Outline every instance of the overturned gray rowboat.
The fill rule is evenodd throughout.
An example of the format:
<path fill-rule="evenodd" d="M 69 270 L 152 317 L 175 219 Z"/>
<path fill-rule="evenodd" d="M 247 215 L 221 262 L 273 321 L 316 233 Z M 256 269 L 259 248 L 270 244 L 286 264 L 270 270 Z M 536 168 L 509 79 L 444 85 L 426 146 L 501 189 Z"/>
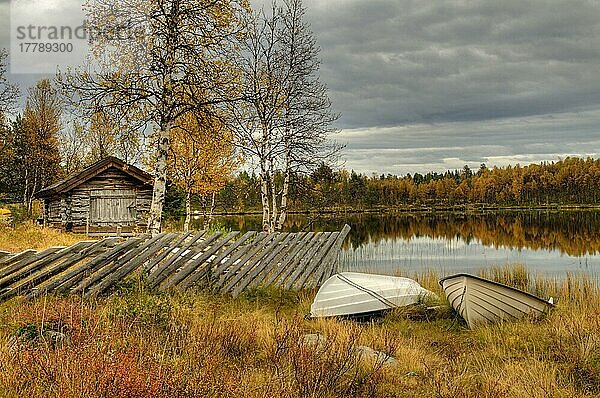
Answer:
<path fill-rule="evenodd" d="M 539 316 L 547 313 L 553 307 L 552 298 L 548 301 L 528 293 L 506 285 L 469 274 L 457 274 L 443 278 L 439 281 L 451 306 L 456 310 L 472 329 L 479 323 L 495 323 L 520 319 L 526 316 Z"/>
<path fill-rule="evenodd" d="M 350 272 L 343 272 L 332 276 L 324 282 L 317 293 L 311 308 L 311 317 L 350 316 L 364 316 L 390 309 L 418 303 L 425 296 L 435 294 L 422 287 L 415 281 L 408 278 Z"/>

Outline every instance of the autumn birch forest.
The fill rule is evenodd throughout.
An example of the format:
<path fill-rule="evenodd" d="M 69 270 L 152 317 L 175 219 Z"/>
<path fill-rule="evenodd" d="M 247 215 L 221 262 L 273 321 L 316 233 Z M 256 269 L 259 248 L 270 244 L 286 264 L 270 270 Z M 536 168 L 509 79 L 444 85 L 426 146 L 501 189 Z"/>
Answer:
<path fill-rule="evenodd" d="M 280 0 L 263 9 L 253 10 L 246 0 L 127 0 L 117 13 L 111 0 L 100 0 L 86 3 L 88 27 L 94 34 L 90 43 L 94 61 L 42 79 L 29 88 L 18 87 L 7 80 L 8 51 L 0 50 L 0 204 L 18 204 L 32 217 L 35 192 L 105 157 L 113 155 L 147 170 L 154 176 L 153 199 L 149 215 L 148 232 L 157 233 L 165 217 L 182 217 L 188 230 L 192 213 L 201 211 L 208 226 L 214 212 L 261 212 L 264 231 L 281 231 L 290 211 L 390 208 L 405 206 L 437 206 L 483 204 L 533 206 L 554 204 L 593 205 L 598 202 L 600 182 L 600 160 L 572 158 L 538 164 L 472 168 L 436 173 L 399 175 L 365 175 L 340 168 L 344 142 L 336 141 L 336 122 L 339 118 L 319 74 L 319 45 L 305 17 L 306 10 L 301 0 Z"/>

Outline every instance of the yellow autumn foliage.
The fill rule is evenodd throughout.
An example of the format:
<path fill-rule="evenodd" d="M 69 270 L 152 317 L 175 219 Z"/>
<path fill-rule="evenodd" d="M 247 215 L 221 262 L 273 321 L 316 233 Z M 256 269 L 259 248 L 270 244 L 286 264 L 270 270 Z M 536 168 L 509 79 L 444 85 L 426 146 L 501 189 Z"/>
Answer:
<path fill-rule="evenodd" d="M 178 119 L 178 123 L 171 131 L 171 153 L 168 160 L 168 168 L 172 179 L 183 189 L 187 192 L 204 196 L 214 193 L 223 187 L 239 164 L 239 159 L 235 154 L 233 143 L 233 133 L 228 129 L 214 116 L 189 112 Z"/>

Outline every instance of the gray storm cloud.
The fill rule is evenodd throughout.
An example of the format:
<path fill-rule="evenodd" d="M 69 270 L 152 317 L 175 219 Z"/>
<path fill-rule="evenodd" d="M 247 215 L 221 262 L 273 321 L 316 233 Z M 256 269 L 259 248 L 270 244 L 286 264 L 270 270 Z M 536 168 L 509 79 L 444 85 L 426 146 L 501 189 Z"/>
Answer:
<path fill-rule="evenodd" d="M 363 1 L 317 2 L 311 13 L 312 23 L 322 46 L 324 79 L 328 81 L 337 105 L 344 114 L 342 127 L 390 126 L 407 123 L 476 120 L 555 113 L 596 106 L 600 101 L 600 82 L 595 73 L 600 65 L 600 5 L 586 1 L 559 2 L 511 1 L 438 2 L 392 1 Z"/>
<path fill-rule="evenodd" d="M 338 138 L 347 144 L 346 167 L 368 172 L 401 173 L 432 170 L 437 171 L 482 163 L 502 165 L 556 160 L 571 155 L 595 155 L 600 143 L 600 80 L 597 75 L 600 64 L 600 3 L 591 1 L 391 1 L 383 0 L 361 1 L 309 1 L 311 22 L 322 46 L 323 78 L 329 84 L 336 107 L 344 114 L 339 123 L 344 130 Z"/>

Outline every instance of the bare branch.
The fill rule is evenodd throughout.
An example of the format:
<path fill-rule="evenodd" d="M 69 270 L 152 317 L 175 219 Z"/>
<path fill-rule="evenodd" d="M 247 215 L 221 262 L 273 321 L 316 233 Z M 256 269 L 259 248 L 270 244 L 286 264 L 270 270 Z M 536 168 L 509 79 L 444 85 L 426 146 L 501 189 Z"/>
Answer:
<path fill-rule="evenodd" d="M 15 110 L 16 103 L 20 95 L 18 86 L 9 82 L 7 78 L 7 67 L 8 51 L 5 49 L 0 49 L 0 116 L 4 117 L 5 114 Z"/>

